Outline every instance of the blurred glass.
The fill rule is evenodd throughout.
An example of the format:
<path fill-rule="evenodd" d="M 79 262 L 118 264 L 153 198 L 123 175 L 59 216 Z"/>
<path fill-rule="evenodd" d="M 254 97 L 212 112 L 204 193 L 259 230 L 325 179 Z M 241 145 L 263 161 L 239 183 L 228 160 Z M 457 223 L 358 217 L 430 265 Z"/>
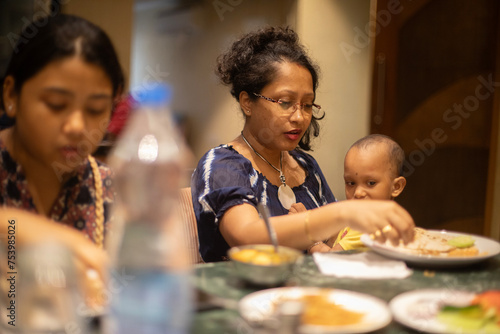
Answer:
<path fill-rule="evenodd" d="M 73 259 L 69 250 L 61 245 L 53 243 L 43 243 L 23 247 L 18 253 L 17 260 L 18 270 L 16 292 L 16 310 L 17 324 L 15 333 L 66 333 L 81 329 L 82 323 L 78 317 L 76 311 L 80 301 L 80 297 Z"/>

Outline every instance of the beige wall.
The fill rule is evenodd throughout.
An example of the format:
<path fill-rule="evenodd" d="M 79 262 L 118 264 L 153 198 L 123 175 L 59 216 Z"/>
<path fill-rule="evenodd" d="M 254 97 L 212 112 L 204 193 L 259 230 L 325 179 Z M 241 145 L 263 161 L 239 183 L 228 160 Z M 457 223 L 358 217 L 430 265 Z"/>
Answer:
<path fill-rule="evenodd" d="M 370 63 L 370 45 L 359 49 L 359 53 L 346 56 L 341 47 L 358 45 L 353 42 L 356 35 L 355 28 L 359 27 L 362 31 L 369 20 L 370 0 L 347 1 L 343 0 L 298 0 L 297 17 L 297 30 L 305 44 L 309 47 L 311 55 L 320 65 L 322 74 L 319 89 L 317 93 L 317 102 L 322 105 L 327 115 L 323 121 L 320 138 L 316 143 L 314 154 L 326 177 L 333 192 L 338 199 L 345 199 L 343 175 L 343 162 L 346 151 L 354 141 L 367 134 L 369 130 L 369 97 L 371 72 Z"/>
<path fill-rule="evenodd" d="M 133 9 L 134 0 L 67 0 L 63 8 L 63 13 L 81 16 L 101 27 L 110 37 L 117 51 L 127 82 L 129 82 L 131 45 L 132 35 Z"/>
<path fill-rule="evenodd" d="M 172 84 L 174 90 L 173 107 L 174 111 L 189 116 L 191 124 L 191 145 L 197 160 L 210 148 L 229 141 L 238 136 L 243 126 L 243 119 L 236 102 L 231 96 L 228 88 L 220 84 L 214 73 L 215 60 L 220 53 L 228 47 L 230 42 L 242 33 L 267 24 L 285 24 L 286 16 L 293 1 L 287 0 L 274 0 L 233 1 L 235 6 L 228 5 L 223 9 L 214 7 L 214 1 L 206 0 L 187 11 L 170 14 L 169 6 L 161 7 L 138 6 L 136 9 L 135 30 L 133 49 L 132 87 L 142 87 L 152 84 L 159 79 L 165 80 Z"/>

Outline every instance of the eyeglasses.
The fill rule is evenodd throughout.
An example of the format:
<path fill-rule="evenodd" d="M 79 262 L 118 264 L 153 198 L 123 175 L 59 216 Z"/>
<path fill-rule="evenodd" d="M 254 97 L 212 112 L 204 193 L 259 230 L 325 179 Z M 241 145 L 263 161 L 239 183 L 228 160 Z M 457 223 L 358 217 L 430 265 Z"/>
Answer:
<path fill-rule="evenodd" d="M 252 93 L 257 97 L 262 98 L 273 103 L 277 103 L 281 108 L 283 112 L 287 115 L 291 115 L 293 113 L 299 108 L 304 112 L 308 114 L 317 114 L 321 111 L 321 106 L 313 103 L 304 103 L 288 101 L 284 101 L 280 99 L 277 100 L 270 98 L 264 96 L 256 93 Z"/>

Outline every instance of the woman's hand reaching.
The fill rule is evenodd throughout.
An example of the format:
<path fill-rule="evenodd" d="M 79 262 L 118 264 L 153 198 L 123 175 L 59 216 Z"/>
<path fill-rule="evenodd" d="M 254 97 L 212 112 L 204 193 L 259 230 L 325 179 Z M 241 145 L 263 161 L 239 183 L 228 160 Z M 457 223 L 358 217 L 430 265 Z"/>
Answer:
<path fill-rule="evenodd" d="M 336 207 L 336 213 L 341 221 L 345 221 L 346 225 L 355 230 L 369 234 L 374 239 L 380 242 L 384 242 L 389 239 L 393 245 L 398 245 L 401 240 L 405 243 L 412 241 L 414 236 L 414 229 L 415 225 L 413 220 L 409 213 L 402 207 L 394 201 L 366 200 L 348 200 L 331 204 Z"/>

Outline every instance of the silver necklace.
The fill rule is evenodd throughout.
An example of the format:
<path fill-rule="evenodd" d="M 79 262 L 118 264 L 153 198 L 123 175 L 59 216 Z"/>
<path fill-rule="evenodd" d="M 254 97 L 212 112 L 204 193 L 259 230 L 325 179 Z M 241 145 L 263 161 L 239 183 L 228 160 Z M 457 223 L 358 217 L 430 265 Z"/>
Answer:
<path fill-rule="evenodd" d="M 285 209 L 290 210 L 292 204 L 296 203 L 296 198 L 294 193 L 292 189 L 286 184 L 286 180 L 285 176 L 283 172 L 282 161 L 283 152 L 280 152 L 280 167 L 279 169 L 272 164 L 254 149 L 253 147 L 247 140 L 241 131 L 241 135 L 246 144 L 251 148 L 256 155 L 271 166 L 275 170 L 280 173 L 279 177 L 282 184 L 278 189 L 278 198 L 281 204 Z"/>

